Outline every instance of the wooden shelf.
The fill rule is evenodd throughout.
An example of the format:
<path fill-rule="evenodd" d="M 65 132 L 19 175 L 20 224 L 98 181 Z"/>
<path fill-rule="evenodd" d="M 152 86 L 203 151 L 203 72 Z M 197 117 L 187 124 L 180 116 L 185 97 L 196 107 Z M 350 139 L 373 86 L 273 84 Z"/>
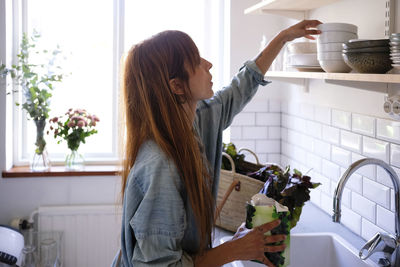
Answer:
<path fill-rule="evenodd" d="M 390 83 L 400 83 L 400 74 L 377 74 L 355 73 L 336 73 L 314 72 L 287 71 L 268 71 L 265 75 L 267 79 L 270 78 L 299 78 L 314 79 L 333 80 L 350 81 L 367 82 Z"/>
<path fill-rule="evenodd" d="M 278 0 L 264 0 L 244 10 L 244 14 L 260 14 L 269 13 L 276 14 L 292 18 L 299 19 L 304 19 L 305 17 L 304 12 L 310 10 L 314 9 L 339 1 L 337 0 Z"/>

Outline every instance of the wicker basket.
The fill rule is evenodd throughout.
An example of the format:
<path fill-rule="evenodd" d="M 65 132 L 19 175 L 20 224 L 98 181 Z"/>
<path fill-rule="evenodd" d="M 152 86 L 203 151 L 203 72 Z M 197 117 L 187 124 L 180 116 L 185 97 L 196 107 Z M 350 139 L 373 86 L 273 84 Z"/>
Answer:
<path fill-rule="evenodd" d="M 227 157 L 231 163 L 232 169 L 231 171 L 221 169 L 217 201 L 216 220 L 215 222 L 217 226 L 229 231 L 236 232 L 237 228 L 246 220 L 246 203 L 250 201 L 252 196 L 260 191 L 264 184 L 263 182 L 253 178 L 235 172 L 235 166 L 231 157 L 227 154 L 223 152 L 223 156 Z M 245 150 L 254 155 L 256 159 L 256 164 L 248 162 L 244 164 L 251 165 L 256 171 L 264 166 L 259 163 L 259 161 L 255 153 L 247 149 L 242 149 L 238 152 Z"/>

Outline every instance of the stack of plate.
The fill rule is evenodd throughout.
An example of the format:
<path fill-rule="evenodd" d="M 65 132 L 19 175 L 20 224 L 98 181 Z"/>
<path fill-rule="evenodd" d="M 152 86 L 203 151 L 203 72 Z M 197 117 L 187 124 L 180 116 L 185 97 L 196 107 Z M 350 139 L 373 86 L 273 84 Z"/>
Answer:
<path fill-rule="evenodd" d="M 317 46 L 315 42 L 293 42 L 289 43 L 287 47 L 288 57 L 287 67 L 296 69 L 300 71 L 322 71 L 319 63 L 317 57 Z"/>
<path fill-rule="evenodd" d="M 390 37 L 390 51 L 391 49 L 390 57 L 393 63 L 392 66 L 393 68 L 400 69 L 400 33 L 392 33 Z"/>
<path fill-rule="evenodd" d="M 348 72 L 352 70 L 344 61 L 342 55 L 342 44 L 347 41 L 351 39 L 355 39 L 358 37 L 357 32 L 357 26 L 352 24 L 342 23 L 326 23 L 316 26 L 321 32 L 318 38 L 317 44 L 318 56 L 318 60 L 323 70 L 327 72 Z"/>

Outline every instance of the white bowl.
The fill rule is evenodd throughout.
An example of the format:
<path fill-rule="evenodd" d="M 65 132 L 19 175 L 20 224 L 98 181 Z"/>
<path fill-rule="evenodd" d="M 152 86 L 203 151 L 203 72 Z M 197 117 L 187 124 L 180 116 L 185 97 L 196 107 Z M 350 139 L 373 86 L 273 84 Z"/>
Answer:
<path fill-rule="evenodd" d="M 317 51 L 320 52 L 329 52 L 338 51 L 342 51 L 343 47 L 342 46 L 343 43 L 342 42 L 332 43 L 319 43 L 318 41 L 317 46 Z"/>
<path fill-rule="evenodd" d="M 343 60 L 319 60 L 320 65 L 325 72 L 329 72 L 347 73 L 351 71 L 351 69 Z"/>
<path fill-rule="evenodd" d="M 318 25 L 316 28 L 322 32 L 333 31 L 341 31 L 353 33 L 357 33 L 357 26 L 353 24 L 343 23 L 325 23 Z"/>
<path fill-rule="evenodd" d="M 294 54 L 302 54 L 313 53 L 317 53 L 317 47 L 316 42 L 292 42 L 287 45 L 287 49 L 289 53 Z"/>
<path fill-rule="evenodd" d="M 317 56 L 318 60 L 343 60 L 342 53 L 342 51 L 336 51 L 334 52 L 319 52 Z"/>
<path fill-rule="evenodd" d="M 356 39 L 358 38 L 357 34 L 348 32 L 338 31 L 329 31 L 327 32 L 323 32 L 319 35 L 318 40 L 319 43 L 330 43 L 345 42 L 351 39 Z"/>
<path fill-rule="evenodd" d="M 289 65 L 297 65 L 314 66 L 318 66 L 319 64 L 316 53 L 310 53 L 308 54 L 293 54 L 289 55 L 288 60 L 289 58 Z"/>

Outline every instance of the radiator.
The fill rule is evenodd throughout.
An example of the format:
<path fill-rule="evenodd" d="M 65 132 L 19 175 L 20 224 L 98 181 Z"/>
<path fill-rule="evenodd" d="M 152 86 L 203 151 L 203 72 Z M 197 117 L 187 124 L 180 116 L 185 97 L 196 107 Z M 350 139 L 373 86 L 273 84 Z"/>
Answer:
<path fill-rule="evenodd" d="M 121 207 L 114 205 L 88 205 L 80 206 L 41 206 L 38 210 L 38 228 L 40 232 L 55 231 L 62 231 L 63 239 L 62 249 L 63 267 L 109 267 L 116 253 L 120 247 L 121 219 Z"/>

